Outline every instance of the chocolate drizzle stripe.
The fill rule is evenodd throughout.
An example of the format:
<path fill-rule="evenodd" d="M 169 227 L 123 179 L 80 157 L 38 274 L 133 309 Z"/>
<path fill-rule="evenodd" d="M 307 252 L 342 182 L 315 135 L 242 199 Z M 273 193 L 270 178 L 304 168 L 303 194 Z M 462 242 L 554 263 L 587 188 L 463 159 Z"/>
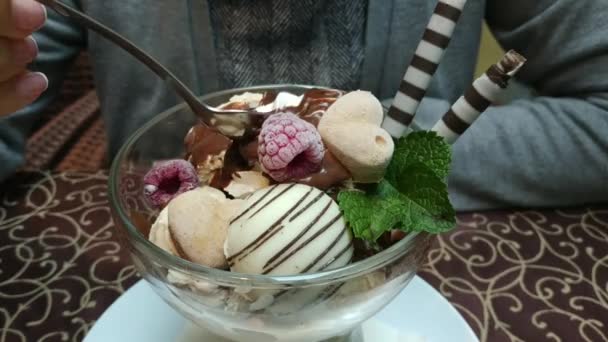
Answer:
<path fill-rule="evenodd" d="M 306 303 L 303 307 L 299 308 L 299 310 L 303 310 L 309 307 L 316 305 L 320 301 L 325 300 L 330 297 L 334 295 L 341 288 L 345 285 L 345 281 L 341 283 L 336 285 L 329 285 L 324 288 L 315 298 Z M 290 293 L 294 295 L 304 290 L 301 289 L 296 289 L 290 289 L 282 290 L 275 294 L 275 300 L 284 295 Z"/>
<path fill-rule="evenodd" d="M 318 270 L 321 271 L 322 271 L 327 269 L 343 255 L 350 249 L 352 248 L 352 242 L 348 244 L 333 258 L 333 259 L 329 261 L 323 266 Z"/>
<path fill-rule="evenodd" d="M 430 75 L 433 75 L 437 69 L 438 68 L 438 64 L 416 54 L 415 54 L 412 60 L 410 65 Z"/>
<path fill-rule="evenodd" d="M 408 125 L 413 121 L 414 115 L 401 110 L 398 108 L 394 106 L 393 106 L 389 108 L 388 115 L 393 119 L 406 126 L 410 126 Z"/>
<path fill-rule="evenodd" d="M 460 135 L 464 133 L 469 126 L 469 124 L 463 120 L 451 109 L 443 116 L 442 119 L 446 126 L 455 133 Z"/>
<path fill-rule="evenodd" d="M 246 214 L 267 197 L 273 191 L 277 188 L 277 184 L 269 188 L 266 192 L 249 207 L 240 214 L 230 221 L 230 224 L 234 223 Z"/>
<path fill-rule="evenodd" d="M 312 307 L 326 300 L 336 294 L 345 284 L 345 282 L 341 282 L 343 283 L 333 285 L 329 285 L 324 288 L 316 297 L 308 302 L 302 307 L 298 310 L 304 310 L 308 308 Z"/>
<path fill-rule="evenodd" d="M 281 224 L 285 218 L 303 202 L 305 196 L 303 196 L 289 209 L 279 218 L 266 230 L 259 236 L 253 241 L 246 246 L 241 250 L 229 257 L 227 257 L 227 262 L 232 263 L 237 257 L 240 261 L 242 259 L 258 248 L 278 231 L 282 228 Z M 286 191 L 296 184 L 291 184 L 287 189 L 283 191 L 268 202 L 267 204 L 275 200 Z"/>
<path fill-rule="evenodd" d="M 418 101 L 422 100 L 425 94 L 426 90 L 418 87 L 411 83 L 406 80 L 403 80 L 400 85 L 399 90 L 402 93 Z"/>
<path fill-rule="evenodd" d="M 291 241 L 283 248 L 270 258 L 263 267 L 264 268 L 265 268 L 270 264 L 277 258 L 279 257 L 296 242 L 301 236 L 305 234 L 308 229 L 313 225 L 315 221 L 313 220 L 296 238 Z M 311 191 L 315 188 L 310 188 L 310 189 L 306 194 L 300 201 L 301 202 L 302 202 L 313 192 Z M 308 203 L 308 204 L 303 207 L 306 208 L 310 206 L 311 202 L 316 202 L 315 198 L 314 200 Z M 331 203 L 331 201 L 330 201 L 327 206 L 324 210 L 320 215 L 322 215 L 327 208 L 328 208 Z M 318 216 L 315 220 L 319 220 Z M 323 195 L 322 191 L 320 195 Z"/>
<path fill-rule="evenodd" d="M 336 294 L 345 284 L 345 282 L 344 282 L 340 284 L 335 286 L 334 287 L 331 291 L 327 292 L 326 295 L 320 298 L 324 300 L 329 298 Z"/>
<path fill-rule="evenodd" d="M 284 295 L 290 291 L 289 289 L 285 290 L 282 290 L 278 292 L 274 295 L 275 299 L 275 300 Z"/>
<path fill-rule="evenodd" d="M 285 227 L 281 225 L 275 227 L 275 229 L 269 230 L 269 234 L 267 234 L 264 238 L 260 240 L 258 244 L 239 257 L 237 260 L 238 261 L 242 260 L 260 247 L 280 231 Z"/>
<path fill-rule="evenodd" d="M 489 106 L 490 106 L 491 102 L 478 92 L 474 86 L 471 86 L 465 93 L 464 97 L 467 102 L 480 113 L 484 112 Z"/>
<path fill-rule="evenodd" d="M 321 198 L 322 198 L 324 194 L 323 192 L 319 192 L 319 194 L 314 198 L 305 206 L 288 219 L 288 222 L 292 222 L 294 220 L 304 212 L 308 209 L 314 204 Z M 313 189 L 309 190 L 312 191 L 312 190 Z"/>
<path fill-rule="evenodd" d="M 434 13 L 450 20 L 457 22 L 462 12 L 461 10 L 448 4 L 441 1 L 437 4 Z"/>
<path fill-rule="evenodd" d="M 277 221 L 272 225 L 253 241 L 244 248 L 228 258 L 227 257 L 228 262 L 233 264 L 235 261 L 239 261 L 246 257 L 266 242 L 269 238 L 273 236 L 284 227 Z"/>
<path fill-rule="evenodd" d="M 423 40 L 424 40 L 434 45 L 443 49 L 447 48 L 447 45 L 448 47 L 450 41 L 450 37 L 448 37 L 431 29 L 427 28 L 424 33 L 423 36 Z"/>
<path fill-rule="evenodd" d="M 320 236 L 341 217 L 341 213 L 340 213 L 323 227 L 322 227 L 311 236 L 296 247 L 282 258 L 280 258 L 307 233 L 317 224 L 330 207 L 333 202 L 334 201 L 330 199 L 327 204 L 315 218 L 293 239 L 288 243 L 279 251 L 272 256 L 263 267 L 265 269 L 262 274 L 267 274 L 278 267 L 295 254 L 304 248 Z"/>
<path fill-rule="evenodd" d="M 345 226 L 342 230 L 324 251 L 311 262 L 307 267 L 303 269 L 301 273 L 305 273 L 315 266 L 315 265 L 327 255 L 345 235 L 347 233 L 347 229 Z M 335 257 L 330 260 L 335 260 Z"/>
<path fill-rule="evenodd" d="M 273 197 L 273 198 L 266 202 L 256 211 L 249 216 L 248 219 L 250 219 L 252 218 L 264 209 L 278 198 L 295 186 L 295 184 L 290 184 L 290 185 L 278 194 Z"/>

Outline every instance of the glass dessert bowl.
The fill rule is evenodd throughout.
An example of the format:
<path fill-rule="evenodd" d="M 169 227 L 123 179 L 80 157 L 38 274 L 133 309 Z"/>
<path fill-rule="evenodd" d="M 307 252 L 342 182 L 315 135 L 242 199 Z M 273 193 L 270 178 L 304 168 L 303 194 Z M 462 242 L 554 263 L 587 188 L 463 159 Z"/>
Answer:
<path fill-rule="evenodd" d="M 347 339 L 361 324 L 383 308 L 406 287 L 423 261 L 432 241 L 432 234 L 411 232 L 386 245 L 382 251 L 362 256 L 355 243 L 354 261 L 340 266 L 323 268 L 300 274 L 259 274 L 243 273 L 205 266 L 175 255 L 162 246 L 159 236 L 167 232 L 152 231 L 157 237 L 155 243 L 149 240 L 151 229 L 158 222 L 159 210 L 151 206 L 145 195 L 144 178 L 151 167 L 160 161 L 182 158 L 188 153 L 184 147 L 184 137 L 198 120 L 185 105 L 179 105 L 160 114 L 140 128 L 124 145 L 113 162 L 109 182 L 111 206 L 120 240 L 129 252 L 138 271 L 167 303 L 187 318 L 216 335 L 236 341 L 318 341 Z M 209 94 L 203 97 L 204 101 L 215 106 L 227 103 L 232 96 L 245 93 L 285 92 L 300 95 L 313 88 L 305 86 L 278 85 L 236 89 Z M 303 215 L 300 220 L 311 220 L 311 226 L 313 218 Z M 221 120 L 218 125 L 225 125 L 227 121 Z M 321 255 L 323 250 L 311 252 Z M 208 208 L 203 207 L 199 210 L 203 212 Z"/>

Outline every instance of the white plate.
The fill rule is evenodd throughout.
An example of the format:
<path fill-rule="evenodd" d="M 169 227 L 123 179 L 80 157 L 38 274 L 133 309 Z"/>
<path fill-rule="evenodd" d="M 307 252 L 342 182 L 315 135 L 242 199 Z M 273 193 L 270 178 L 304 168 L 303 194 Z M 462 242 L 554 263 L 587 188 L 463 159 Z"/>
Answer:
<path fill-rule="evenodd" d="M 416 275 L 407 288 L 384 309 L 363 325 L 363 341 L 405 342 L 479 342 L 472 330 L 451 304 L 432 287 Z M 142 280 L 133 286 L 109 307 L 100 318 L 85 338 L 83 342 L 134 342 L 138 341 L 153 342 L 222 342 L 212 339 L 176 312 L 157 296 L 146 282 Z"/>

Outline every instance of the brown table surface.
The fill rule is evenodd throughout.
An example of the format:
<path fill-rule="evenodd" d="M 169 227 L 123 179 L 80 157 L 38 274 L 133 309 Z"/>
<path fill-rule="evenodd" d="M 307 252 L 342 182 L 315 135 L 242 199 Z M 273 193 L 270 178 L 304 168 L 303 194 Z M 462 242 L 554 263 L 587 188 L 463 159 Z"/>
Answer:
<path fill-rule="evenodd" d="M 498 342 L 503 341 L 608 341 L 608 207 L 536 211 L 528 210 L 497 211 L 459 215 L 459 228 L 440 237 L 429 255 L 430 260 L 419 274 L 442 293 L 462 314 L 482 341 Z M 0 185 L 0 341 L 81 341 L 104 310 L 122 293 L 139 279 L 128 257 L 116 240 L 106 192 L 107 173 L 38 173 L 22 174 Z"/>

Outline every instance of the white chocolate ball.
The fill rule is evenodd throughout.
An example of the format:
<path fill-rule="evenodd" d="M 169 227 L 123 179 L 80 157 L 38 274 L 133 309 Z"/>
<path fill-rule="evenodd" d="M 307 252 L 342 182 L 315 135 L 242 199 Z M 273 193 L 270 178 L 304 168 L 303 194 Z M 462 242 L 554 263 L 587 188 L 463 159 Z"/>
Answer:
<path fill-rule="evenodd" d="M 318 189 L 303 184 L 279 184 L 257 191 L 247 199 L 240 213 L 235 216 L 228 229 L 225 245 L 225 254 L 232 272 L 255 274 L 292 275 L 341 267 L 349 263 L 353 255 L 352 234 L 346 223 L 336 202 L 330 197 Z"/>

